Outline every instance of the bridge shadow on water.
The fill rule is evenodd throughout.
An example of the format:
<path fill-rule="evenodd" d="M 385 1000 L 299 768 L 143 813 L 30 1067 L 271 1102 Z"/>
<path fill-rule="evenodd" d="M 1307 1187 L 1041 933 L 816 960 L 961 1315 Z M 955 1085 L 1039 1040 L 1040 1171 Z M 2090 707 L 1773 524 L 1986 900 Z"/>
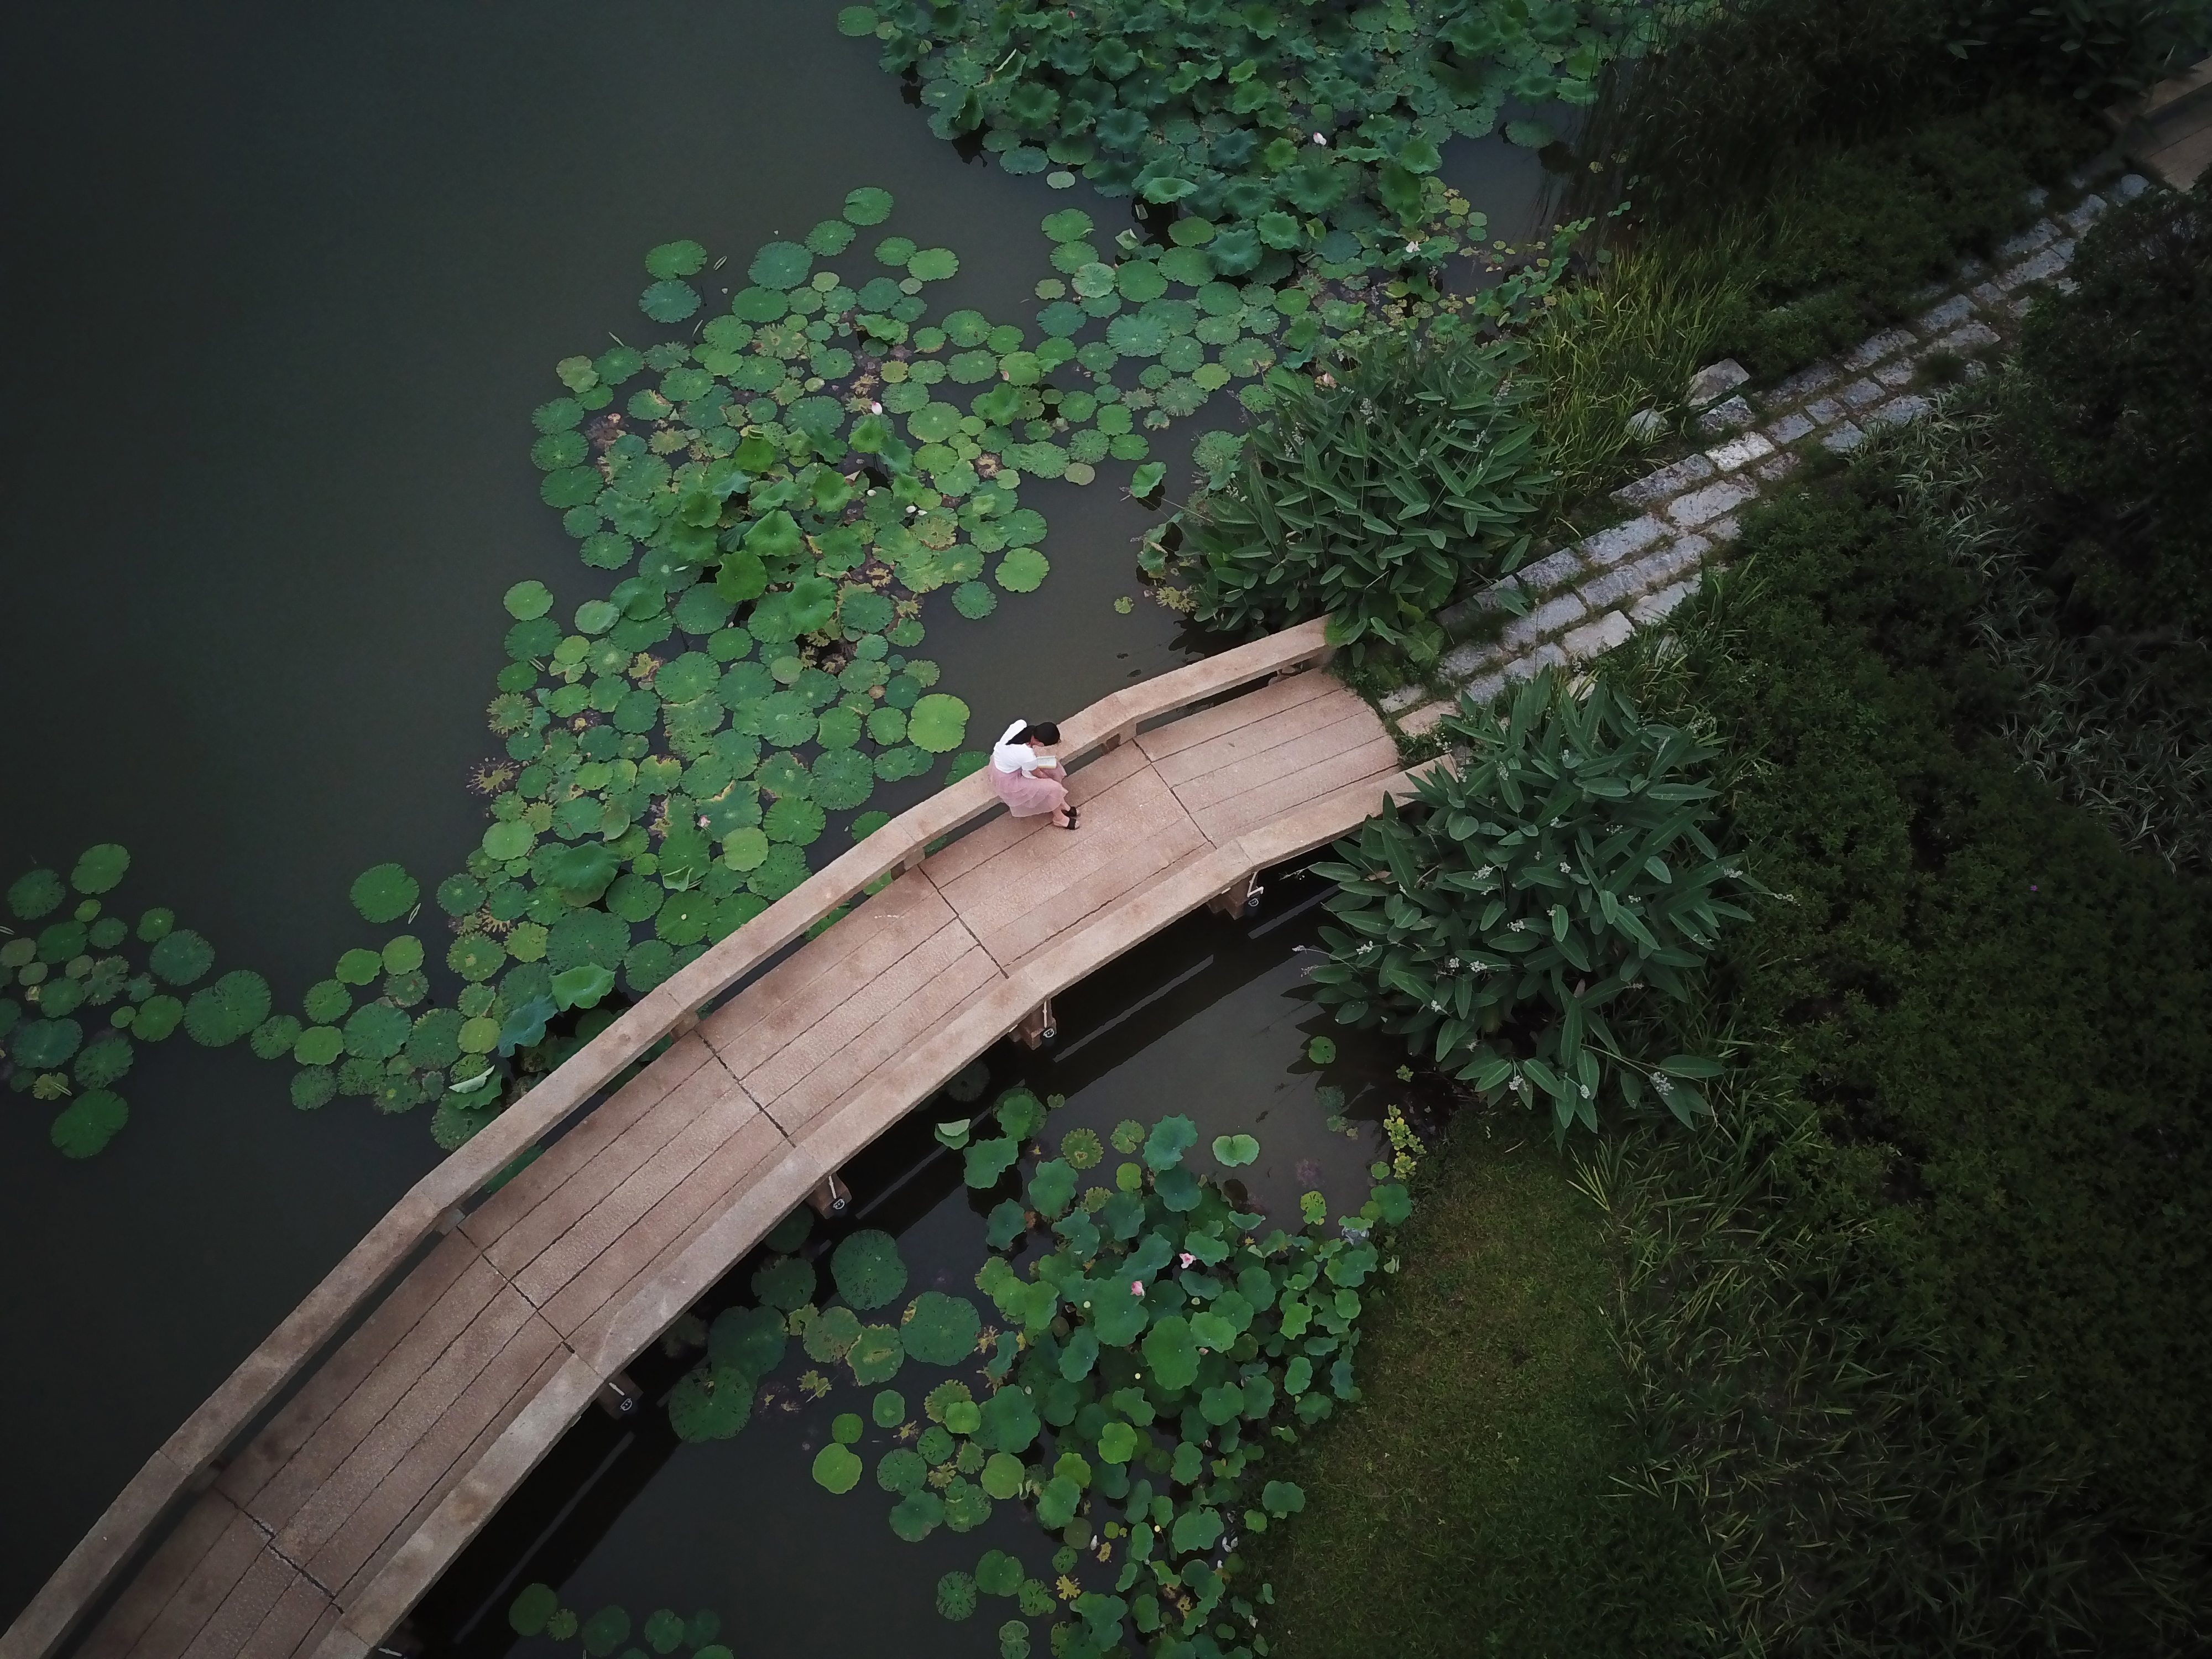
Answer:
<path fill-rule="evenodd" d="M 653 1345 L 629 1369 L 641 1402 L 624 1417 L 593 1410 L 570 1430 L 422 1601 L 387 1646 L 433 1659 L 493 1659 L 519 1644 L 505 1613 L 521 1586 L 544 1581 L 586 1615 L 603 1601 L 619 1601 L 638 1617 L 655 1604 L 720 1609 L 730 1645 L 833 1652 L 894 1626 L 902 1653 L 970 1652 L 978 1638 L 929 1610 L 936 1576 L 994 1546 L 1040 1558 L 1042 1540 L 1007 1503 L 976 1533 L 908 1547 L 890 1537 L 872 1480 L 842 1499 L 828 1529 L 783 1524 L 787 1512 L 823 1498 L 807 1473 L 831 1410 L 854 1410 L 860 1395 L 848 1382 L 823 1406 L 801 1400 L 789 1376 L 807 1364 L 796 1345 L 770 1380 L 754 1421 L 736 1441 L 686 1447 L 670 1429 L 665 1401 L 698 1354 Z M 990 1081 L 970 1107 L 933 1096 L 845 1168 L 853 1213 L 815 1230 L 804 1249 L 828 1277 L 828 1253 L 854 1228 L 876 1227 L 897 1236 L 911 1272 L 906 1296 L 930 1287 L 967 1292 L 983 1254 L 983 1216 L 1015 1187 L 972 1193 L 963 1185 L 963 1160 L 935 1142 L 933 1123 L 979 1110 L 1017 1083 L 1068 1101 L 1047 1127 L 1048 1135 L 1183 1112 L 1199 1124 L 1202 1141 L 1237 1129 L 1260 1136 L 1263 1159 L 1246 1172 L 1247 1201 L 1277 1215 L 1295 1216 L 1298 1192 L 1320 1186 L 1338 1212 L 1363 1191 L 1400 1052 L 1392 1040 L 1343 1031 L 1310 1002 L 1298 955 L 1316 945 L 1327 885 L 1302 866 L 1268 873 L 1261 897 L 1234 920 L 1202 913 L 1179 921 L 1055 1000 L 1056 1038 L 1036 1052 L 1003 1040 L 984 1055 Z M 764 1249 L 739 1263 L 695 1309 L 703 1317 L 745 1301 Z M 1307 1036 L 1328 1030 L 1341 1047 L 1326 1077 L 1304 1057 Z M 735 1540 L 720 1537 L 735 1510 L 746 1517 Z M 888 1571 L 871 1574 L 864 1564 L 880 1556 Z M 744 1638 L 729 1630 L 742 1607 Z"/>

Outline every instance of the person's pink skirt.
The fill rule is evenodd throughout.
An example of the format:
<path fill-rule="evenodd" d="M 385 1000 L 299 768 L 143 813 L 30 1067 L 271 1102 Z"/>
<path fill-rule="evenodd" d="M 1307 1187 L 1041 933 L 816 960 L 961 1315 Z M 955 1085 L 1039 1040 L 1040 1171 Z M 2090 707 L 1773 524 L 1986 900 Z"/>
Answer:
<path fill-rule="evenodd" d="M 988 766 L 995 795 L 1008 806 L 1011 815 L 1019 817 L 1049 814 L 1063 809 L 1067 799 L 1065 782 L 1044 775 L 1004 772 L 994 766 Z"/>

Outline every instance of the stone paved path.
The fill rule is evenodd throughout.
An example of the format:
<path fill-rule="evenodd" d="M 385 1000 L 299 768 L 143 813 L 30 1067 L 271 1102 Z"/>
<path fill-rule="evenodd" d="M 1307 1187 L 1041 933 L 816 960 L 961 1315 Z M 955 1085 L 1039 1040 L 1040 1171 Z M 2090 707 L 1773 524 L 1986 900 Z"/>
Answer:
<path fill-rule="evenodd" d="M 1633 516 L 1547 555 L 1447 611 L 1442 619 L 1455 638 L 1477 632 L 1514 589 L 1528 606 L 1492 638 L 1468 640 L 1443 656 L 1437 678 L 1443 686 L 1409 685 L 1382 698 L 1381 710 L 1402 738 L 1423 736 L 1465 696 L 1486 703 L 1514 680 L 1596 657 L 1662 620 L 1698 587 L 1702 570 L 1737 535 L 1739 514 L 1796 468 L 1811 446 L 1844 453 L 1863 441 L 1869 429 L 1917 419 L 1931 404 L 1911 386 L 1923 361 L 1938 351 L 1966 356 L 1998 343 L 2031 305 L 2037 284 L 2063 283 L 2078 237 L 2108 206 L 2103 197 L 2091 193 L 2069 211 L 2045 217 L 2001 248 L 1992 267 L 1970 261 L 1950 285 L 1929 292 L 1928 308 L 1909 325 L 1883 330 L 1839 356 L 1814 363 L 1762 392 L 1744 390 L 1749 376 L 1733 361 L 1711 366 L 1692 380 L 1692 406 L 1705 405 L 1695 423 L 1711 443 L 1613 492 Z M 2148 186 L 2140 175 L 2125 174 L 2111 187 L 2117 199 L 2130 199 Z"/>

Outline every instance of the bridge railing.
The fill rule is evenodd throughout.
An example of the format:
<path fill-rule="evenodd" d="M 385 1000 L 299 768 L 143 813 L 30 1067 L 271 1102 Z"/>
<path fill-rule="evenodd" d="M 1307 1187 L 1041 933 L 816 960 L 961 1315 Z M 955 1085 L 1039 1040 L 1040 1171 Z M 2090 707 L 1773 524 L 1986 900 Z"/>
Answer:
<path fill-rule="evenodd" d="M 0 1639 L 0 1659 L 48 1659 L 185 1498 L 204 1489 L 219 1460 L 434 1237 L 452 1229 L 465 1205 L 529 1148 L 557 1129 L 639 1058 L 882 878 L 919 866 L 933 846 L 994 811 L 999 803 L 981 772 L 959 781 L 894 818 L 641 999 L 415 1185 L 149 1460 Z M 1131 740 L 1140 728 L 1278 673 L 1323 663 L 1330 652 L 1319 620 L 1233 648 L 1115 692 L 1060 723 L 1063 757 L 1072 764 Z"/>

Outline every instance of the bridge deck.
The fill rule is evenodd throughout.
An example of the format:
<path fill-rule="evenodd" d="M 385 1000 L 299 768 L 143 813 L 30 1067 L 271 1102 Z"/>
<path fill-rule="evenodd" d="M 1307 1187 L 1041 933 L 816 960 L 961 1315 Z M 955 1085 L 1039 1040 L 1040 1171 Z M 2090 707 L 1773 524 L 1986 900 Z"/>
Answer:
<path fill-rule="evenodd" d="M 88 1637 L 86 1659 L 208 1659 L 358 1656 L 399 1617 L 610 1376 L 711 1285 L 825 1174 L 1007 1030 L 1037 1000 L 1218 893 L 1255 854 L 1240 841 L 1257 827 L 1304 817 L 1284 856 L 1334 837 L 1373 811 L 1401 775 L 1394 744 L 1366 705 L 1328 675 L 1306 672 L 1141 734 L 1071 774 L 1080 829 L 1000 816 L 927 857 L 696 1025 L 449 1231 L 216 1477 Z"/>

